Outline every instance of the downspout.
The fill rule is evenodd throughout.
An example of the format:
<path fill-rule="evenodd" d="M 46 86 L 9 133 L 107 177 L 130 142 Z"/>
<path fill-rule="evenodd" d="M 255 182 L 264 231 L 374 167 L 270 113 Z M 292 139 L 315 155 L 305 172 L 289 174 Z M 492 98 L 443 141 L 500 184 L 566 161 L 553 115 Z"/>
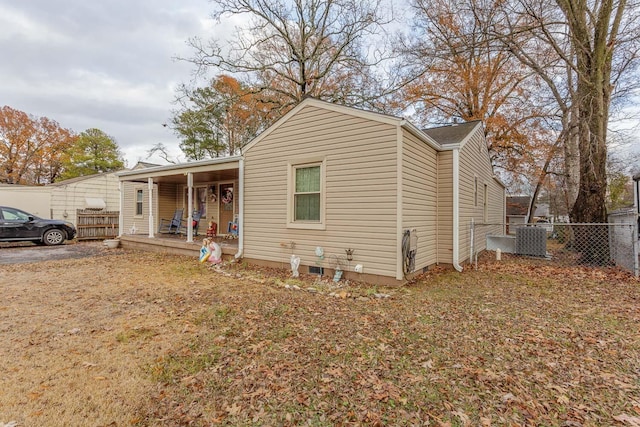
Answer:
<path fill-rule="evenodd" d="M 148 190 L 149 212 L 149 227 L 148 238 L 154 238 L 154 221 L 153 208 L 154 210 L 153 201 L 153 178 L 149 176 L 148 181 Z"/>
<path fill-rule="evenodd" d="M 238 221 L 238 250 L 234 257 L 237 260 L 241 259 L 243 255 L 244 241 L 244 158 L 240 158 L 239 161 L 238 193 L 239 201 L 238 199 L 239 204 Z"/>
<path fill-rule="evenodd" d="M 124 185 L 123 181 L 119 181 L 119 220 L 119 226 L 118 237 L 119 237 L 123 236 L 124 232 L 124 215 L 123 211 L 124 201 Z"/>
<path fill-rule="evenodd" d="M 459 181 L 460 183 L 459 174 L 459 148 L 455 148 L 453 151 L 453 234 L 453 254 L 452 265 L 458 272 L 462 272 L 463 268 L 459 263 L 459 227 L 460 223 L 459 212 Z"/>
<path fill-rule="evenodd" d="M 192 207 L 194 206 L 193 199 L 193 173 L 188 171 L 187 176 L 188 198 L 187 203 L 187 243 L 193 243 L 193 218 Z"/>

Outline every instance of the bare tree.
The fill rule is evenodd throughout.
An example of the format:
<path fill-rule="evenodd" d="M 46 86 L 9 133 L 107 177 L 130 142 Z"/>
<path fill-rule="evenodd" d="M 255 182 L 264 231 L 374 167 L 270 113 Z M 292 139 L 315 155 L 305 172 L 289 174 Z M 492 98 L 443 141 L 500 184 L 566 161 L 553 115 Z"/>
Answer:
<path fill-rule="evenodd" d="M 212 16 L 217 19 L 230 15 L 243 15 L 248 17 L 250 23 L 247 29 L 238 29 L 234 36 L 224 41 L 215 39 L 205 42 L 198 38 L 190 39 L 190 45 L 195 49 L 195 57 L 188 59 L 198 66 L 200 71 L 212 69 L 237 76 L 263 96 L 263 102 L 271 102 L 275 108 L 285 111 L 308 95 L 327 100 L 350 105 L 362 105 L 380 95 L 374 88 L 379 88 L 378 81 L 373 75 L 372 67 L 380 62 L 377 55 L 368 48 L 372 40 L 381 32 L 382 26 L 392 18 L 382 18 L 382 0 L 213 0 L 217 7 Z"/>
<path fill-rule="evenodd" d="M 589 2 L 585 0 L 545 0 L 529 1 L 517 0 L 508 4 L 504 11 L 507 32 L 497 32 L 498 36 L 515 56 L 539 75 L 553 94 L 562 114 L 566 175 L 569 191 L 570 216 L 573 222 L 606 222 L 606 193 L 607 135 L 612 103 L 629 94 L 630 85 L 621 83 L 627 79 L 631 70 L 638 64 L 638 31 L 637 8 L 625 0 Z"/>
<path fill-rule="evenodd" d="M 500 24 L 500 3 L 492 0 L 413 0 L 412 5 L 414 13 L 413 30 L 410 37 L 402 41 L 401 49 L 405 57 L 405 72 L 412 81 L 404 88 L 403 95 L 416 112 L 417 119 L 422 123 L 449 122 L 453 119 L 482 120 L 485 125 L 486 138 L 493 165 L 502 171 L 501 177 L 514 185 L 523 181 L 528 184 L 537 178 L 541 167 L 539 159 L 555 155 L 554 130 L 550 125 L 557 113 L 557 107 L 545 101 L 546 93 L 541 93 L 537 76 L 509 53 L 501 42 L 492 36 L 493 28 Z"/>

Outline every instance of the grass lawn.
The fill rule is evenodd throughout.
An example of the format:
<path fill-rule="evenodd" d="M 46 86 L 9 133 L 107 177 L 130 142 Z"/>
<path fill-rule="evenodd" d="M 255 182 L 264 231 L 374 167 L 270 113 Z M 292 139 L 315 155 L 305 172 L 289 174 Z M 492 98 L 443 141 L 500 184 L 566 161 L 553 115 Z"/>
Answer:
<path fill-rule="evenodd" d="M 287 425 L 580 426 L 640 426 L 640 281 L 617 271 L 557 268 L 545 264 L 512 260 L 481 263 L 478 270 L 432 272 L 405 286 L 385 289 L 358 283 L 337 287 L 331 281 L 319 282 L 310 276 L 295 281 L 282 272 L 233 265 L 219 272 L 190 258 L 117 250 L 89 259 L 0 266 L 0 361 L 0 424 L 14 422 L 19 426 L 54 425 Z"/>

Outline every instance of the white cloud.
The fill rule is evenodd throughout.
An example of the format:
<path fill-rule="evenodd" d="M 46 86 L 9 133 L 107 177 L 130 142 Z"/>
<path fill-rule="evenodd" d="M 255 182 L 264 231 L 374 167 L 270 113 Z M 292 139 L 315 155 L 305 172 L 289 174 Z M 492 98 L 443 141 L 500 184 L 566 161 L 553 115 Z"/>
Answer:
<path fill-rule="evenodd" d="M 105 2 L 89 2 L 81 0 L 32 0 L 26 1 L 0 0 L 0 82 L 0 105 L 7 105 L 36 116 L 45 116 L 77 132 L 96 127 L 115 137 L 130 166 L 146 156 L 146 151 L 161 142 L 177 157 L 180 153 L 177 139 L 171 130 L 161 125 L 170 119 L 176 87 L 182 82 L 189 82 L 194 67 L 189 63 L 173 60 L 175 56 L 190 57 L 191 53 L 186 42 L 192 36 L 211 37 L 214 24 L 208 17 L 211 5 L 205 0 L 135 0 L 112 0 Z"/>

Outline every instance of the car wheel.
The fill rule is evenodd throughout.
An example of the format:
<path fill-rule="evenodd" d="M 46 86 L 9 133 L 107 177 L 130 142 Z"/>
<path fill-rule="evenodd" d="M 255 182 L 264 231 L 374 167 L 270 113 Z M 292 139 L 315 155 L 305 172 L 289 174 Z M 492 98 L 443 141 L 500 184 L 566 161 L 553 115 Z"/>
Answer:
<path fill-rule="evenodd" d="M 44 244 L 48 246 L 55 245 L 59 245 L 63 243 L 65 239 L 65 235 L 64 232 L 58 229 L 50 229 L 45 232 L 42 240 Z"/>

